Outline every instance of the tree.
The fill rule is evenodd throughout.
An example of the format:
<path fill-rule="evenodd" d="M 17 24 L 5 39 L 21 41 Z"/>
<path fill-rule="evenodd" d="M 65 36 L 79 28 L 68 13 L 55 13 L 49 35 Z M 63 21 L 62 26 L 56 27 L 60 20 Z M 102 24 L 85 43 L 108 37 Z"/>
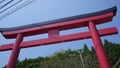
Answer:
<path fill-rule="evenodd" d="M 113 43 L 106 40 L 105 39 L 104 44 L 105 50 L 107 55 L 109 59 L 111 64 L 112 64 L 113 67 L 118 60 L 119 58 L 120 60 L 120 44 Z"/>
<path fill-rule="evenodd" d="M 95 51 L 94 47 L 90 48 L 92 49 L 90 51 L 85 43 L 84 45 L 84 48 L 76 50 L 73 50 L 69 49 L 65 51 L 61 50 L 63 51 L 55 52 L 55 54 L 54 55 L 45 57 L 39 57 L 34 59 L 30 59 L 24 58 L 26 59 L 22 61 L 18 61 L 17 64 L 17 68 L 83 68 L 82 65 L 81 59 L 80 58 L 79 53 L 81 50 L 82 57 L 84 61 L 85 68 L 97 68 L 101 67 L 99 66 L 97 57 Z M 105 50 L 112 65 L 113 67 L 114 65 L 118 60 L 119 58 L 120 60 L 120 44 L 113 43 L 106 40 L 105 39 L 104 44 Z M 3 68 L 7 68 L 5 67 L 7 66 L 3 67 Z"/>

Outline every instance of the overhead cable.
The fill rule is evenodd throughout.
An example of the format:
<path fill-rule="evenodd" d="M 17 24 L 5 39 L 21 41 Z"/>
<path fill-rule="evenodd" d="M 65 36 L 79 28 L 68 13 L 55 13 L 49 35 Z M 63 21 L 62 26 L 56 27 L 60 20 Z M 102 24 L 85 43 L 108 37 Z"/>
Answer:
<path fill-rule="evenodd" d="M 1 15 L 0 20 L 11 14 L 15 12 L 23 7 L 24 7 L 29 4 L 33 2 L 35 0 L 28 0 L 22 4 L 14 9 L 8 12 L 2 16 Z"/>
<path fill-rule="evenodd" d="M 6 6 L 15 0 L 10 0 L 10 1 L 1 6 L 0 5 L 0 9 L 4 8 Z"/>
<path fill-rule="evenodd" d="M 22 1 L 24 0 L 20 0 L 18 1 L 5 9 L 1 11 L 0 10 L 0 14 L 4 12 L 10 8 L 16 5 Z"/>
<path fill-rule="evenodd" d="M 4 2 L 6 0 L 1 0 L 0 3 Z"/>

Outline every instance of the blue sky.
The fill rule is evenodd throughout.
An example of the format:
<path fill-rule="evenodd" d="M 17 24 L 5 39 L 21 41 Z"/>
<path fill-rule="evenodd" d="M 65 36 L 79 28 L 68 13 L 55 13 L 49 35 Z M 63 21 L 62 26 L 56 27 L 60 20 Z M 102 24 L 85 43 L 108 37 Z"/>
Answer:
<path fill-rule="evenodd" d="M 105 28 L 113 26 L 117 27 L 117 28 L 119 31 L 120 32 L 120 12 L 120 1 L 118 0 L 33 0 L 33 2 L 26 6 L 11 14 L 4 18 L 0 20 L 0 28 L 11 27 L 19 26 L 34 23 L 51 20 L 57 19 L 61 18 L 66 17 L 83 14 L 97 11 L 109 8 L 115 6 L 117 6 L 118 10 L 117 9 L 117 14 L 111 22 L 105 24 L 99 25 L 97 25 L 97 27 L 98 29 Z M 90 49 L 90 47 L 94 45 L 93 44 L 91 39 L 82 39 L 84 40 L 79 40 L 77 41 L 54 44 L 45 46 L 37 47 L 22 49 L 20 53 L 19 59 L 22 60 L 26 58 L 35 58 L 39 56 L 51 56 L 54 52 L 64 50 L 70 49 L 74 50 L 78 49 L 83 48 L 83 44 L 86 43 Z M 11 53 L 11 51 L 7 51 L 3 52 L 0 52 L 0 68 L 6 64 L 7 64 L 8 61 Z M 116 43 L 120 43 L 119 41 L 120 39 L 120 33 L 116 35 L 107 36 L 105 37 L 101 37 L 101 38 L 103 42 L 105 38 L 106 39 L 112 42 Z M 65 31 L 61 31 L 60 34 L 62 35 L 66 34 L 75 33 L 79 32 L 88 31 L 88 28 L 86 27 L 82 28 L 79 28 Z M 16 40 L 14 39 L 5 39 L 0 33 L 0 45 L 3 44 L 10 43 L 12 43 Z M 47 37 L 47 34 L 44 34 L 40 35 L 29 37 L 24 38 L 24 41 L 32 40 L 37 39 L 43 38 Z M 24 0 L 15 6 L 9 9 L 3 13 L 0 14 L 0 17 L 7 13 L 11 10 L 28 0 Z M 20 0 L 15 0 L 14 3 L 18 1 Z M 1 12 L 3 10 L 1 9 L 0 9 Z M 9 5 L 5 7 L 5 8 L 9 6 Z"/>

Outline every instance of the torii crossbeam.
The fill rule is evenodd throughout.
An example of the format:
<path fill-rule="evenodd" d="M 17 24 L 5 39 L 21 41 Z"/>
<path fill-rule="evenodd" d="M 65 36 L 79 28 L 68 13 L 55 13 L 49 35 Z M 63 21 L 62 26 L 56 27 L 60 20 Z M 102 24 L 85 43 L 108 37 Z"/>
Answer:
<path fill-rule="evenodd" d="M 12 50 L 12 51 L 9 62 L 8 63 L 7 68 L 15 68 L 16 66 L 16 64 L 19 54 L 21 48 L 25 48 L 39 46 L 51 44 L 57 43 L 70 41 L 79 40 L 86 38 L 92 38 L 99 63 L 101 67 L 102 68 L 111 68 L 110 62 L 109 61 L 105 53 L 105 51 L 101 41 L 100 36 L 104 36 L 108 35 L 117 34 L 118 32 L 117 28 L 115 27 L 106 28 L 97 30 L 96 25 L 98 24 L 102 24 L 107 22 L 112 21 L 114 15 L 115 17 L 116 13 L 116 7 L 114 7 L 104 10 L 92 13 L 85 14 L 76 16 L 69 17 L 55 20 L 43 22 L 41 23 L 32 24 L 24 26 L 17 27 L 11 28 L 0 28 L 0 30 L 3 36 L 7 39 L 16 38 L 16 39 L 15 43 L 7 44 L 5 44 L 1 45 L 0 50 L 1 51 L 3 51 Z M 89 30 L 90 31 L 78 33 L 66 35 L 61 36 L 59 33 L 60 31 L 70 29 L 84 27 L 88 26 Z M 23 41 L 23 38 L 29 36 L 40 34 L 44 34 L 42 33 L 48 33 L 48 38 L 46 38 L 35 40 L 27 41 Z"/>

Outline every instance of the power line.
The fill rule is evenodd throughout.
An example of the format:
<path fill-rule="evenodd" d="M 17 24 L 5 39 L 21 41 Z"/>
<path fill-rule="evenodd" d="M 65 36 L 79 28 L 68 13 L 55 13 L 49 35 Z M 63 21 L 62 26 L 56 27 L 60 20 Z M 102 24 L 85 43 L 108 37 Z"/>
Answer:
<path fill-rule="evenodd" d="M 13 13 L 25 6 L 33 2 L 35 0 L 28 0 L 22 4 L 14 9 L 8 12 L 2 16 L 1 15 L 0 20 Z"/>
<path fill-rule="evenodd" d="M 10 0 L 10 1 L 1 6 L 0 5 L 0 9 L 4 8 L 6 6 L 15 0 Z"/>
<path fill-rule="evenodd" d="M 0 3 L 4 2 L 6 0 L 2 0 L 1 2 L 0 0 Z"/>
<path fill-rule="evenodd" d="M 22 1 L 24 0 L 20 0 L 18 1 L 12 5 L 1 11 L 0 10 L 0 14 L 4 12 L 12 7 L 16 5 Z"/>

